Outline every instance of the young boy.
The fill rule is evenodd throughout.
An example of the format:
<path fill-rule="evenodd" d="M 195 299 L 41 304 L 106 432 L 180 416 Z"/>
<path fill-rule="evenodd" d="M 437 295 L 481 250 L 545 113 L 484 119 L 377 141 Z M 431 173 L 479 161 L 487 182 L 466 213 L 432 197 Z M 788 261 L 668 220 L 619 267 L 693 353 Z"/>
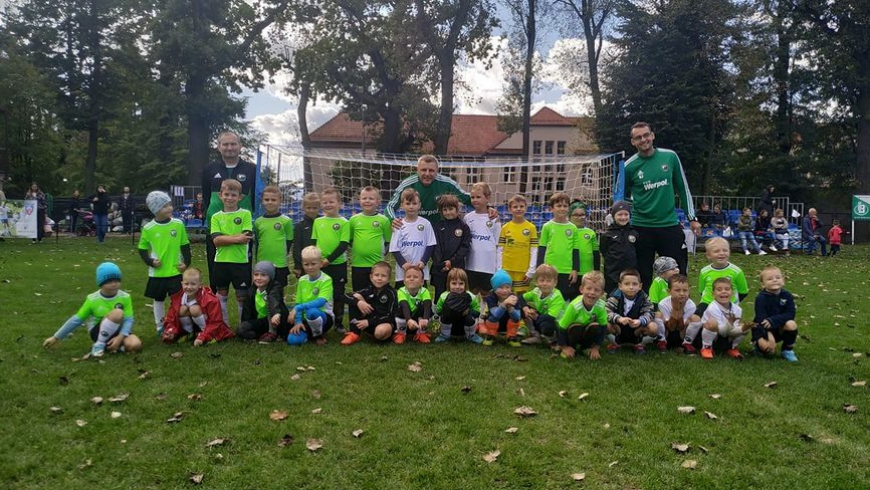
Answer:
<path fill-rule="evenodd" d="M 501 229 L 500 220 L 490 218 L 488 206 L 491 195 L 491 191 L 489 185 L 483 182 L 476 182 L 471 189 L 471 199 L 473 212 L 466 214 L 463 219 L 470 229 L 471 239 L 471 246 L 466 262 L 466 271 L 469 281 L 469 290 L 484 297 L 490 292 L 490 279 L 497 269 L 497 247 Z"/>
<path fill-rule="evenodd" d="M 111 353 L 121 350 L 131 353 L 140 351 L 142 346 L 140 339 L 132 333 L 134 319 L 132 301 L 129 294 L 121 290 L 121 272 L 117 265 L 111 262 L 103 262 L 96 268 L 96 280 L 99 290 L 89 295 L 76 314 L 70 317 L 56 333 L 44 341 L 43 347 L 50 348 L 66 337 L 74 330 L 92 319 L 97 319 L 89 328 L 89 335 L 94 343 L 89 356 L 101 357 L 107 348 Z"/>
<path fill-rule="evenodd" d="M 612 294 L 619 285 L 622 271 L 637 268 L 637 262 L 635 244 L 639 235 L 630 224 L 630 214 L 631 208 L 630 204 L 624 201 L 618 201 L 612 206 L 611 211 L 614 221 L 601 236 L 601 252 L 604 257 L 605 283 L 605 294 Z"/>
<path fill-rule="evenodd" d="M 606 301 L 608 328 L 612 343 L 608 347 L 608 352 L 613 353 L 617 352 L 622 345 L 633 345 L 636 354 L 642 354 L 646 352 L 643 344 L 644 336 L 659 337 L 658 324 L 654 321 L 653 307 L 647 295 L 642 289 L 639 272 L 634 269 L 626 269 L 620 274 L 618 288 Z"/>
<path fill-rule="evenodd" d="M 725 352 L 727 356 L 736 359 L 743 359 L 743 356 L 737 348 L 744 338 L 750 327 L 750 324 L 742 322 L 742 310 L 736 303 L 732 302 L 733 296 L 732 281 L 727 277 L 719 277 L 712 282 L 713 300 L 700 319 L 703 326 L 702 333 L 702 341 L 701 358 L 710 360 L 714 357 L 714 343 Z"/>
<path fill-rule="evenodd" d="M 384 261 L 378 261 L 372 267 L 370 273 L 370 284 L 363 289 L 347 295 L 350 317 L 350 330 L 341 341 L 341 345 L 351 345 L 359 341 L 363 332 L 367 332 L 378 341 L 388 341 L 392 335 L 395 344 L 404 344 L 404 334 L 393 334 L 396 330 L 395 320 L 397 308 L 397 293 L 389 284 L 392 273 L 392 267 Z"/>
<path fill-rule="evenodd" d="M 141 258 L 149 268 L 149 277 L 144 296 L 153 299 L 153 311 L 157 335 L 162 336 L 164 330 L 165 302 L 166 297 L 178 293 L 181 289 L 182 278 L 181 274 L 191 263 L 191 252 L 189 239 L 183 222 L 172 217 L 173 208 L 170 196 L 163 191 L 152 191 L 146 198 L 146 205 L 156 218 L 142 228 L 138 247 Z"/>
<path fill-rule="evenodd" d="M 231 283 L 235 291 L 239 317 L 241 318 L 243 305 L 247 295 L 251 278 L 251 266 L 249 256 L 249 244 L 253 236 L 253 228 L 251 212 L 238 206 L 242 186 L 237 180 L 227 179 L 222 182 L 219 196 L 223 204 L 223 209 L 212 215 L 210 228 L 216 251 L 214 269 L 214 282 L 221 305 L 224 323 L 230 324 L 227 306 L 229 287 Z"/>
<path fill-rule="evenodd" d="M 568 301 L 576 296 L 575 291 L 578 278 L 578 272 L 580 265 L 578 231 L 575 225 L 569 221 L 568 214 L 570 199 L 567 194 L 559 192 L 552 195 L 549 204 L 554 218 L 543 225 L 540 236 L 537 263 L 541 264 L 545 263 L 554 266 L 558 272 L 557 286 L 563 297 Z"/>
<path fill-rule="evenodd" d="M 429 337 L 426 332 L 432 314 L 433 304 L 428 288 L 423 287 L 423 274 L 419 269 L 411 268 L 405 272 L 404 286 L 398 290 L 397 296 L 399 305 L 396 319 L 397 333 L 406 335 L 409 330 L 414 333 L 413 340 L 420 343 L 429 343 Z"/>
<path fill-rule="evenodd" d="M 600 270 L 601 266 L 601 258 L 599 246 L 599 241 L 596 232 L 587 226 L 587 211 L 585 206 L 582 202 L 576 201 L 571 204 L 569 211 L 569 217 L 571 222 L 578 228 L 579 276 L 593 270 Z"/>
<path fill-rule="evenodd" d="M 478 318 L 480 314 L 480 304 L 477 296 L 468 290 L 468 278 L 466 272 L 459 268 L 454 268 L 447 274 L 448 288 L 438 299 L 435 308 L 440 317 L 440 335 L 435 339 L 435 343 L 443 343 L 449 341 L 452 336 L 463 336 L 468 340 L 476 344 L 483 344 L 483 339 L 475 331 Z"/>
<path fill-rule="evenodd" d="M 354 291 L 361 291 L 371 286 L 370 278 L 374 264 L 384 261 L 384 251 L 388 248 L 392 233 L 390 221 L 382 214 L 378 213 L 378 207 L 380 203 L 380 195 L 379 190 L 371 186 L 367 186 L 360 191 L 359 198 L 361 213 L 356 214 L 349 219 L 349 230 L 351 254 L 351 269 L 352 287 Z"/>
<path fill-rule="evenodd" d="M 769 356 L 775 353 L 777 342 L 782 342 L 781 356 L 789 362 L 798 362 L 793 350 L 798 335 L 797 324 L 795 320 L 796 308 L 793 295 L 783 288 L 785 284 L 783 275 L 779 267 L 769 266 L 763 269 L 760 275 L 762 290 L 755 299 L 755 325 L 752 330 L 752 340 L 757 351 Z"/>
<path fill-rule="evenodd" d="M 256 262 L 269 261 L 275 266 L 275 281 L 279 288 L 282 297 L 289 278 L 288 254 L 292 247 L 294 233 L 292 220 L 287 216 L 280 213 L 279 209 L 282 199 L 281 191 L 277 186 L 271 185 L 264 188 L 261 199 L 264 214 L 254 221 L 254 225 L 256 253 Z"/>
<path fill-rule="evenodd" d="M 603 343 L 607 325 L 607 310 L 601 298 L 603 294 L 604 276 L 598 271 L 591 271 L 582 277 L 580 291 L 580 295 L 568 305 L 558 322 L 557 338 L 562 358 L 573 358 L 578 350 L 589 349 L 588 355 L 590 359 L 595 360 L 600 359 L 600 348 Z"/>
<path fill-rule="evenodd" d="M 842 241 L 841 237 L 844 232 L 840 225 L 839 220 L 832 220 L 832 226 L 828 233 L 828 241 L 831 248 L 830 256 L 833 257 L 839 253 Z"/>
<path fill-rule="evenodd" d="M 525 344 L 540 344 L 542 341 L 541 337 L 551 340 L 555 334 L 558 320 L 564 311 L 566 303 L 560 292 L 556 287 L 558 277 L 558 273 L 555 268 L 547 264 L 542 264 L 537 267 L 535 274 L 536 287 L 532 290 L 523 294 L 523 299 L 526 305 L 522 309 L 528 327 L 533 334 L 521 342 Z"/>
<path fill-rule="evenodd" d="M 442 218 L 439 223 L 433 225 L 436 239 L 431 276 L 436 298 L 447 290 L 447 275 L 452 268 L 460 268 L 464 269 L 471 244 L 471 233 L 469 227 L 459 216 L 460 202 L 458 198 L 450 193 L 438 198 L 438 207 Z"/>
<path fill-rule="evenodd" d="M 484 337 L 483 346 L 491 346 L 501 330 L 505 330 L 508 344 L 513 347 L 520 347 L 521 345 L 517 337 L 522 317 L 522 309 L 523 305 L 516 294 L 512 290 L 513 279 L 506 271 L 499 269 L 492 275 L 491 282 L 492 291 L 485 298 L 488 310 L 485 321 L 480 330 Z"/>
<path fill-rule="evenodd" d="M 742 269 L 729 261 L 730 255 L 730 245 L 726 239 L 719 237 L 712 237 L 705 242 L 705 256 L 712 262 L 700 270 L 699 287 L 701 298 L 697 308 L 696 314 L 702 317 L 709 304 L 714 300 L 713 282 L 719 278 L 727 278 L 733 291 L 732 302 L 738 303 L 748 296 L 748 285 Z M 700 324 L 690 324 L 686 330 L 683 348 L 689 352 L 694 352 L 693 343 L 701 326 Z"/>
<path fill-rule="evenodd" d="M 668 295 L 658 303 L 658 310 L 654 316 L 659 330 L 665 338 L 664 348 L 659 340 L 659 350 L 682 348 L 685 353 L 694 353 L 695 349 L 690 345 L 691 349 L 686 349 L 682 345 L 687 327 L 691 324 L 696 324 L 700 322 L 700 318 L 696 313 L 696 305 L 689 297 L 689 286 L 687 276 L 680 274 L 674 274 L 668 280 Z"/>
<path fill-rule="evenodd" d="M 522 195 L 514 195 L 507 203 L 513 219 L 502 226 L 498 242 L 498 256 L 497 267 L 506 271 L 513 281 L 513 291 L 520 295 L 529 290 L 529 281 L 533 277 L 537 264 L 538 233 L 534 224 L 526 220 L 527 201 Z"/>
<path fill-rule="evenodd" d="M 283 288 L 278 281 L 275 265 L 268 261 L 260 261 L 253 267 L 252 278 L 254 289 L 245 302 L 237 333 L 238 337 L 247 340 L 258 340 L 260 344 L 270 344 L 281 338 L 286 338 L 289 328 L 286 319 L 289 312 L 283 298 Z"/>
<path fill-rule="evenodd" d="M 204 287 L 202 282 L 201 271 L 195 268 L 187 268 L 182 275 L 181 290 L 171 296 L 169 308 L 166 315 L 162 339 L 164 343 L 176 343 L 183 337 L 189 335 L 194 336 L 194 346 L 200 346 L 207 343 L 221 341 L 234 337 L 233 331 L 224 323 L 219 299 L 208 287 Z"/>
<path fill-rule="evenodd" d="M 418 268 L 423 272 L 424 280 L 430 280 L 428 263 L 434 252 L 436 245 L 436 239 L 432 225 L 427 219 L 419 216 L 420 204 L 419 194 L 412 188 L 406 188 L 401 195 L 401 205 L 405 215 L 401 222 L 401 226 L 393 232 L 389 249 L 396 261 L 396 287 L 400 289 L 403 285 L 404 273 L 411 268 Z"/>
<path fill-rule="evenodd" d="M 654 307 L 669 295 L 669 279 L 679 273 L 679 268 L 675 259 L 665 256 L 660 256 L 653 262 L 653 270 L 655 277 L 649 289 L 649 298 Z"/>
<path fill-rule="evenodd" d="M 333 282 L 329 275 L 321 271 L 323 259 L 320 249 L 315 246 L 308 246 L 301 252 L 304 275 L 297 281 L 296 305 L 289 313 L 287 322 L 293 325 L 287 337 L 288 344 L 292 346 L 305 344 L 310 337 L 319 345 L 324 345 L 326 341 L 324 335 L 334 325 L 333 298 Z"/>
<path fill-rule="evenodd" d="M 340 334 L 345 334 L 343 323 L 347 274 L 346 252 L 350 239 L 350 228 L 348 220 L 338 214 L 342 206 L 342 199 L 338 189 L 328 188 L 321 193 L 320 199 L 324 215 L 314 220 L 311 239 L 314 244 L 320 250 L 323 257 L 322 267 L 324 272 L 331 278 L 335 293 L 334 301 L 335 329 Z"/>
<path fill-rule="evenodd" d="M 292 250 L 293 250 L 294 274 L 297 279 L 303 275 L 301 251 L 305 248 L 314 244 L 311 238 L 314 222 L 319 216 L 321 206 L 320 197 L 317 193 L 309 192 L 304 195 L 302 202 L 303 214 L 303 218 L 299 221 L 295 223 L 293 234 L 294 238 Z"/>

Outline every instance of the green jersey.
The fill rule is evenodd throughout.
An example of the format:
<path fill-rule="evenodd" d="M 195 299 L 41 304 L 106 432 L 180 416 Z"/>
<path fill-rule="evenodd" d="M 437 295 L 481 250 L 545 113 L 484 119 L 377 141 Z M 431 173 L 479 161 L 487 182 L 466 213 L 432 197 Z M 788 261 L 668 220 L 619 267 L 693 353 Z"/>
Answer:
<path fill-rule="evenodd" d="M 213 236 L 226 235 L 236 235 L 245 232 L 253 232 L 251 212 L 245 209 L 239 209 L 231 212 L 219 211 L 212 216 L 210 230 Z M 215 262 L 236 263 L 248 263 L 249 244 L 235 244 L 231 245 L 216 246 L 216 251 Z"/>
<path fill-rule="evenodd" d="M 257 253 L 256 262 L 265 260 L 273 263 L 276 268 L 287 267 L 288 263 L 287 259 L 288 251 L 287 242 L 292 242 L 294 238 L 293 223 L 291 219 L 285 215 L 280 214 L 276 216 L 262 216 L 256 219 L 253 224 L 255 234 L 257 241 Z"/>
<path fill-rule="evenodd" d="M 125 318 L 132 318 L 134 314 L 133 312 L 132 299 L 130 295 L 124 291 L 120 291 L 113 297 L 105 297 L 99 290 L 88 295 L 85 301 L 75 315 L 81 320 L 86 321 L 92 318 L 99 320 L 106 316 L 109 312 L 117 308 L 123 308 Z"/>
<path fill-rule="evenodd" d="M 660 277 L 653 278 L 653 280 L 648 293 L 649 299 L 651 303 L 656 304 L 660 303 L 663 299 L 669 295 L 668 290 L 668 285 L 667 281 Z"/>
<path fill-rule="evenodd" d="M 733 293 L 732 298 L 732 303 L 739 303 L 739 294 L 747 294 L 749 290 L 745 276 L 741 268 L 735 265 L 730 263 L 723 268 L 717 269 L 711 264 L 706 266 L 701 270 L 699 278 L 699 289 L 702 293 L 701 299 L 701 303 L 711 304 L 714 302 L 713 295 L 713 282 L 717 279 L 723 277 L 731 279 Z"/>
<path fill-rule="evenodd" d="M 539 315 L 548 315 L 558 319 L 562 314 L 565 308 L 565 302 L 561 293 L 558 289 L 554 289 L 548 296 L 542 298 L 543 292 L 537 287 L 532 290 L 525 293 L 522 296 L 527 305 L 535 309 Z"/>
<path fill-rule="evenodd" d="M 314 220 L 311 237 L 315 242 L 323 257 L 325 259 L 337 249 L 341 242 L 350 242 L 350 228 L 348 220 L 342 217 L 332 217 L 322 216 Z M 331 265 L 346 263 L 346 255 L 344 253 L 330 262 Z"/>
<path fill-rule="evenodd" d="M 372 267 L 376 262 L 384 260 L 384 243 L 389 243 L 392 234 L 391 223 L 383 214 L 368 215 L 362 214 L 356 214 L 349 219 L 349 233 L 351 245 L 352 257 L 351 266 L 356 267 Z"/>
<path fill-rule="evenodd" d="M 255 291 L 255 308 L 257 312 L 257 319 L 269 318 L 269 313 L 266 295 L 269 293 L 266 290 L 260 291 L 259 289 Z"/>
<path fill-rule="evenodd" d="M 469 291 L 465 293 L 468 294 L 471 299 L 471 303 L 469 309 L 473 312 L 480 312 L 480 304 L 478 296 Z M 447 297 L 450 292 L 445 290 L 438 299 L 435 307 L 436 313 L 441 314 Z"/>
<path fill-rule="evenodd" d="M 579 235 L 577 227 L 572 223 L 568 222 L 564 223 L 558 223 L 552 220 L 543 225 L 539 241 L 539 247 L 546 247 L 546 253 L 544 259 L 544 263 L 551 265 L 561 274 L 569 274 L 573 269 L 573 250 L 579 249 Z"/>
<path fill-rule="evenodd" d="M 408 303 L 411 315 L 415 316 L 420 309 L 423 302 L 427 301 L 427 300 L 431 302 L 431 296 L 427 287 L 423 287 L 418 291 L 416 295 L 411 295 L 411 294 L 406 287 L 401 287 L 397 293 L 398 303 L 400 304 L 404 301 Z"/>
<path fill-rule="evenodd" d="M 327 302 L 319 309 L 330 316 L 334 316 L 333 309 L 333 282 L 329 275 L 321 272 L 317 278 L 313 279 L 307 275 L 303 276 L 298 280 L 297 285 L 296 299 L 297 305 L 314 301 L 320 298 Z"/>
<path fill-rule="evenodd" d="M 607 311 L 604 300 L 599 299 L 592 308 L 588 310 L 583 301 L 583 296 L 577 296 L 566 308 L 558 323 L 559 328 L 564 330 L 572 325 L 577 324 L 585 326 L 595 323 L 603 327 L 607 324 Z"/>
<path fill-rule="evenodd" d="M 594 270 L 594 252 L 599 252 L 599 247 L 597 235 L 592 229 L 585 227 L 578 229 L 578 234 L 577 247 L 579 251 L 580 268 L 577 272 L 581 275 Z"/>
<path fill-rule="evenodd" d="M 385 207 L 385 216 L 391 220 L 396 218 L 396 212 L 401 206 L 401 194 L 407 188 L 413 188 L 419 193 L 421 205 L 419 215 L 430 221 L 433 225 L 440 222 L 441 216 L 438 211 L 437 202 L 438 197 L 449 194 L 454 195 L 465 205 L 471 206 L 470 194 L 461 189 L 455 181 L 441 174 L 437 174 L 434 181 L 427 187 L 420 182 L 419 177 L 415 174 L 402 181 Z"/>
<path fill-rule="evenodd" d="M 679 194 L 681 204 L 688 219 L 692 220 L 695 216 L 690 190 L 679 158 L 674 151 L 656 147 L 652 156 L 646 158 L 636 153 L 625 162 L 624 172 L 625 178 L 624 185 L 625 199 L 632 202 L 632 218 L 631 222 L 633 226 L 661 228 L 680 224 L 675 209 L 675 195 Z"/>
<path fill-rule="evenodd" d="M 159 267 L 149 267 L 149 277 L 163 278 L 176 276 L 180 274 L 178 266 L 182 261 L 181 247 L 190 244 L 184 224 L 181 220 L 174 218 L 165 223 L 159 223 L 155 220 L 148 223 L 142 229 L 138 248 L 142 250 L 151 250 L 150 256 L 162 262 Z"/>

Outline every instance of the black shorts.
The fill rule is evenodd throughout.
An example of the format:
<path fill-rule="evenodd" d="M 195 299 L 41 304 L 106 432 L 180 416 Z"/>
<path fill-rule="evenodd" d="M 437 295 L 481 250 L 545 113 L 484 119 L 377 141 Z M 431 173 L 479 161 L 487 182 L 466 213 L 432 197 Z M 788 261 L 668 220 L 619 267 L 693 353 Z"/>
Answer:
<path fill-rule="evenodd" d="M 593 329 L 590 326 L 578 324 L 573 324 L 566 329 L 565 334 L 567 340 L 567 344 L 577 350 L 583 350 L 588 349 L 596 345 L 600 334 L 600 327 L 596 324 Z"/>
<path fill-rule="evenodd" d="M 276 268 L 275 277 L 274 281 L 278 284 L 282 287 L 287 287 L 290 272 L 289 267 L 282 267 Z"/>
<path fill-rule="evenodd" d="M 164 301 L 166 297 L 176 293 L 181 290 L 182 275 L 176 275 L 178 276 L 164 277 L 149 277 L 144 296 L 159 301 Z"/>
<path fill-rule="evenodd" d="M 235 290 L 242 291 L 249 289 L 252 278 L 251 263 L 238 263 L 216 262 L 213 269 L 214 275 L 213 282 L 217 290 L 228 290 L 231 283 Z"/>
<path fill-rule="evenodd" d="M 467 270 L 466 272 L 469 280 L 468 288 L 467 289 L 473 292 L 488 291 L 492 290 L 491 283 L 492 273 Z"/>
<path fill-rule="evenodd" d="M 352 282 L 352 287 L 353 291 L 360 291 L 371 285 L 370 275 L 371 273 L 371 267 L 357 267 L 355 266 L 351 268 Z"/>

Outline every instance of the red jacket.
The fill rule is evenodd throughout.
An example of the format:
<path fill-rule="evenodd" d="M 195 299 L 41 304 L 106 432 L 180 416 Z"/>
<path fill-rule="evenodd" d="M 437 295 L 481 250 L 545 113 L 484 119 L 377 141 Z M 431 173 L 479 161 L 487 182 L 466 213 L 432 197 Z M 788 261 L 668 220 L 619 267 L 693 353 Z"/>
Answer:
<path fill-rule="evenodd" d="M 835 225 L 829 230 L 828 235 L 828 240 L 831 245 L 841 245 L 841 237 L 843 230 L 839 225 Z"/>
<path fill-rule="evenodd" d="M 197 335 L 196 339 L 206 343 L 212 341 L 221 341 L 234 337 L 232 330 L 224 323 L 219 298 L 207 287 L 203 286 L 197 294 L 196 300 L 206 317 L 206 325 L 204 330 Z M 180 324 L 178 316 L 184 291 L 182 290 L 170 296 L 170 305 L 164 320 L 164 331 L 163 336 L 165 342 L 175 341 L 167 339 L 167 335 L 173 335 L 176 340 L 184 331 Z"/>

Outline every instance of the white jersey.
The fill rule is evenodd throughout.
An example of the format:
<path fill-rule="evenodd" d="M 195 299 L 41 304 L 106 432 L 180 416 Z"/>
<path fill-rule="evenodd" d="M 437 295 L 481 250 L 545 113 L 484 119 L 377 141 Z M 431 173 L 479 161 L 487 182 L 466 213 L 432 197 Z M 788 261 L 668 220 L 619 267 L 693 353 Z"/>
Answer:
<path fill-rule="evenodd" d="M 390 242 L 389 252 L 400 252 L 406 262 L 420 262 L 427 247 L 436 245 L 436 239 L 432 225 L 426 218 L 418 217 L 414 222 L 408 222 L 403 218 L 401 228 L 393 233 Z M 404 270 L 397 266 L 396 269 L 396 280 L 401 282 L 404 278 Z M 423 272 L 425 281 L 430 279 L 428 263 L 425 263 Z"/>
<path fill-rule="evenodd" d="M 5 205 L 0 205 L 0 220 L 5 221 L 9 220 L 8 219 L 8 209 Z"/>
<path fill-rule="evenodd" d="M 719 335 L 725 337 L 734 337 L 742 332 L 742 311 L 739 305 L 730 302 L 728 306 L 723 306 L 716 302 L 712 302 L 705 311 L 701 319 L 704 324 L 713 318 L 717 322 Z"/>
<path fill-rule="evenodd" d="M 472 212 L 465 215 L 463 219 L 469 227 L 471 234 L 471 245 L 469 253 L 466 259 L 466 269 L 468 270 L 493 274 L 498 268 L 498 259 L 497 248 L 501 230 L 501 223 L 496 219 L 490 219 L 488 213 L 476 213 Z"/>
<path fill-rule="evenodd" d="M 671 318 L 672 306 L 672 300 L 670 296 L 668 296 L 658 303 L 658 311 L 661 313 L 663 320 L 667 321 Z M 686 323 L 688 323 L 691 316 L 695 314 L 696 310 L 696 304 L 689 298 L 683 308 L 683 316 L 682 320 Z"/>

